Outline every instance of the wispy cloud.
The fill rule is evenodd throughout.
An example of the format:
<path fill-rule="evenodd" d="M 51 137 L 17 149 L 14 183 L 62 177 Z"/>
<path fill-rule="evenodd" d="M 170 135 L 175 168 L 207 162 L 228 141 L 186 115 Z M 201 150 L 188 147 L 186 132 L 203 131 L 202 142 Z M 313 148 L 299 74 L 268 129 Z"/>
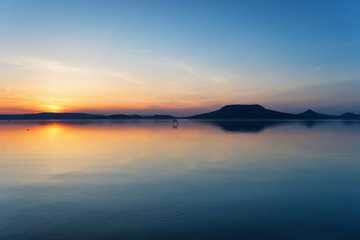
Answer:
<path fill-rule="evenodd" d="M 39 71 L 57 73 L 59 74 L 64 73 L 71 73 L 85 75 L 101 75 L 107 77 L 112 77 L 120 79 L 131 83 L 144 85 L 144 83 L 135 79 L 128 73 L 121 71 L 98 67 L 89 66 L 85 67 L 66 63 L 61 61 L 45 58 L 37 56 L 8 56 L 10 57 L 0 59 L 0 62 L 3 63 L 17 66 L 23 69 L 33 71 Z"/>
<path fill-rule="evenodd" d="M 315 69 L 300 76 L 300 78 L 303 78 L 307 76 L 320 70 L 321 70 L 321 67 L 319 67 Z"/>

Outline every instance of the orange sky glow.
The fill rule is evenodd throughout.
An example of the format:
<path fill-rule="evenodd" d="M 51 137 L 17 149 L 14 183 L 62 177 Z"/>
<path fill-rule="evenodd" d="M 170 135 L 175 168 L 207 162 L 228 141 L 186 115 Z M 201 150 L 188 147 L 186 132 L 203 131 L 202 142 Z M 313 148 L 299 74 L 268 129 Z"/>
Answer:
<path fill-rule="evenodd" d="M 90 3 L 55 1 L 24 2 L 20 1 L 0 1 L 0 114 L 51 112 L 80 112 L 110 114 L 171 114 L 177 116 L 187 116 L 217 109 L 228 104 L 259 104 L 275 110 L 298 113 L 310 108 L 327 114 L 341 114 L 348 111 L 359 112 L 360 93 L 359 42 L 359 14 L 353 4 L 338 0 L 334 6 L 302 2 L 295 9 L 292 3 L 284 3 L 282 10 L 267 0 L 261 3 L 236 1 L 225 4 L 221 2 L 205 4 L 198 2 L 190 4 L 185 1 L 171 1 L 160 4 L 146 1 L 142 3 L 115 1 L 94 1 Z M 169 9 L 178 9 L 174 15 Z"/>

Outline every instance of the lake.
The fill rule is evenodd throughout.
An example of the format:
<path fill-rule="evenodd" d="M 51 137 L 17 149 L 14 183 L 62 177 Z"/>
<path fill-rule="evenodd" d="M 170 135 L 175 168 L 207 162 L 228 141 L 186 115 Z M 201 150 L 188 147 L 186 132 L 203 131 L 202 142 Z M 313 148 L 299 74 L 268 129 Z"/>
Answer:
<path fill-rule="evenodd" d="M 360 121 L 192 121 L 184 119 L 173 125 L 171 120 L 107 121 L 100 120 L 66 121 L 0 121 L 0 239 L 223 239 L 360 239 Z"/>

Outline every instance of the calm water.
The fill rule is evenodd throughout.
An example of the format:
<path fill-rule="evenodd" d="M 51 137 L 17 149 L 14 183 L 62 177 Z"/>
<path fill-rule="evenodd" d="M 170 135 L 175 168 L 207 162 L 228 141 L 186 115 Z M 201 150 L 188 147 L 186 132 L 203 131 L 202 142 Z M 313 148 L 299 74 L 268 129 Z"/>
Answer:
<path fill-rule="evenodd" d="M 32 121 L 16 122 L 0 121 L 0 239 L 360 239 L 360 122 L 323 121 L 315 122 L 234 122 L 228 121 L 204 122 L 181 120 L 177 128 L 173 128 L 171 121 Z"/>

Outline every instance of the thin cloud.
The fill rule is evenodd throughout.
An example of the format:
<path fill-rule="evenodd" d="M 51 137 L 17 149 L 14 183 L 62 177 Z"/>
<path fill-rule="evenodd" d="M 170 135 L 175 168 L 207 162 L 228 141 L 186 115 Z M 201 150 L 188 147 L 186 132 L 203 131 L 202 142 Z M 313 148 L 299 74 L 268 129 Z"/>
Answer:
<path fill-rule="evenodd" d="M 300 78 L 303 78 L 307 76 L 320 70 L 321 70 L 321 67 L 319 67 L 305 74 L 300 76 Z"/>
<path fill-rule="evenodd" d="M 1 59 L 0 58 L 0 62 L 3 63 L 18 66 L 22 68 L 27 70 L 38 71 L 44 71 L 56 73 L 75 73 L 85 75 L 103 75 L 109 77 L 113 77 L 118 78 L 125 81 L 137 84 L 144 85 L 144 83 L 136 80 L 131 77 L 130 74 L 119 71 L 115 71 L 110 69 L 101 68 L 85 67 L 80 67 L 72 65 L 59 61 L 40 57 L 34 56 L 11 56 L 7 58 Z"/>

